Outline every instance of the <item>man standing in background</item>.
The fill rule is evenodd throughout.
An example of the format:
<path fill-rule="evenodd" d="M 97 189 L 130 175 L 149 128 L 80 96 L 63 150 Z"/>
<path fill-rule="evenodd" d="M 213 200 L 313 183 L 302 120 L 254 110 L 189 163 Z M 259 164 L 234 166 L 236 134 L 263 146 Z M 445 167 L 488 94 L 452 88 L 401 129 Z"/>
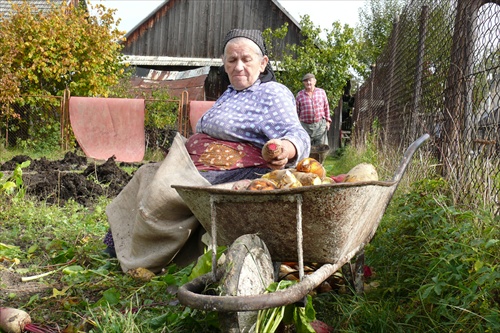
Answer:
<path fill-rule="evenodd" d="M 311 146 L 328 145 L 328 136 L 327 134 L 331 124 L 331 120 L 328 101 L 326 93 L 323 89 L 316 87 L 316 79 L 314 75 L 308 72 L 302 79 L 303 84 L 305 89 L 299 91 L 296 97 L 296 104 L 299 120 L 311 139 Z"/>

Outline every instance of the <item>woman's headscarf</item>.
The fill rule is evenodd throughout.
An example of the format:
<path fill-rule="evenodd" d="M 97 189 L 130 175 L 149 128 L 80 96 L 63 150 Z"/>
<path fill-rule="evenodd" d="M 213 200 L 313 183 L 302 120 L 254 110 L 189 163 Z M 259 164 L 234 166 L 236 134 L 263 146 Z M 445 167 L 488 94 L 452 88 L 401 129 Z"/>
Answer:
<path fill-rule="evenodd" d="M 262 54 L 267 56 L 267 51 L 262 34 L 260 30 L 253 30 L 235 29 L 231 29 L 227 34 L 224 40 L 223 47 L 223 53 L 227 43 L 231 40 L 235 38 L 242 37 L 249 39 L 255 43 L 259 47 L 262 52 Z M 276 81 L 275 75 L 272 69 L 271 65 L 269 61 L 263 73 L 260 74 L 259 79 L 263 82 Z M 225 72 L 223 65 L 221 69 L 224 75 L 228 75 Z"/>

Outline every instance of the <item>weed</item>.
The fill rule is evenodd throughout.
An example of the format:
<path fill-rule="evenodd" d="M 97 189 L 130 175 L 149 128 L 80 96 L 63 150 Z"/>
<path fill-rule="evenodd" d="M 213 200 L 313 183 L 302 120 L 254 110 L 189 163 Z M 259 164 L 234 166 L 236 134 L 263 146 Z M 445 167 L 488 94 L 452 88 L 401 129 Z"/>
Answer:
<path fill-rule="evenodd" d="M 26 161 L 16 166 L 11 176 L 4 180 L 4 174 L 0 171 L 0 195 L 4 194 L 8 195 L 13 196 L 17 199 L 23 199 L 25 195 L 25 189 L 23 185 L 23 180 L 22 176 L 23 172 L 22 169 L 28 167 L 31 163 L 30 161 Z"/>

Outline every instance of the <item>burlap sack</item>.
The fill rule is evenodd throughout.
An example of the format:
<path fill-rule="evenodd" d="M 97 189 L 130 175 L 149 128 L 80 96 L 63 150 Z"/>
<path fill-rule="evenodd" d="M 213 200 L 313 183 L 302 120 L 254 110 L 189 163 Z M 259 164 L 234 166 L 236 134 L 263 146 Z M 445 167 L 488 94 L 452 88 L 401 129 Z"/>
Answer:
<path fill-rule="evenodd" d="M 185 147 L 185 138 L 177 134 L 167 156 L 163 162 L 145 165 L 138 169 L 131 180 L 118 196 L 107 207 L 106 212 L 113 236 L 117 257 L 124 272 L 134 268 L 143 267 L 156 273 L 169 264 L 175 257 L 175 262 L 184 265 L 196 259 L 201 253 L 203 245 L 199 240 L 204 232 L 199 223 L 186 205 L 171 185 L 175 184 L 179 185 L 206 186 L 211 184 L 201 176 L 192 162 Z"/>

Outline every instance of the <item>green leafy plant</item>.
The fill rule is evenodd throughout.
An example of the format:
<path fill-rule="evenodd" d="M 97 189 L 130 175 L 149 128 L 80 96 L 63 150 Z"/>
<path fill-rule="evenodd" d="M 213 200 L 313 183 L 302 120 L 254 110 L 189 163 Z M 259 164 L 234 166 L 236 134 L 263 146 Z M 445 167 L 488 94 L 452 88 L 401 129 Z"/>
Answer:
<path fill-rule="evenodd" d="M 354 29 L 337 21 L 333 23 L 330 30 L 320 28 L 315 26 L 308 15 L 304 15 L 300 22 L 303 39 L 298 45 L 286 45 L 283 55 L 277 55 L 272 48 L 271 39 L 283 39 L 286 34 L 287 26 L 274 30 L 266 29 L 263 34 L 268 42 L 268 46 L 276 65 L 280 70 L 276 72 L 277 80 L 289 87 L 292 92 L 296 93 L 303 88 L 300 78 L 306 73 L 314 73 L 320 86 L 326 91 L 332 113 L 339 100 L 347 81 L 352 76 L 351 69 L 359 67 L 356 52 L 358 45 L 355 40 Z"/>
<path fill-rule="evenodd" d="M 28 167 L 30 164 L 32 162 L 28 160 L 16 166 L 11 176 L 4 180 L 4 174 L 0 171 L 0 194 L 4 193 L 8 195 L 14 195 L 16 198 L 20 199 L 24 198 L 25 194 L 25 189 L 23 186 L 23 180 L 22 176 L 23 172 L 22 169 Z"/>
<path fill-rule="evenodd" d="M 122 45 L 116 42 L 123 36 L 123 32 L 117 30 L 113 15 L 115 11 L 106 9 L 103 5 L 96 5 L 88 11 L 82 8 L 73 8 L 69 6 L 52 4 L 50 10 L 40 11 L 29 1 L 25 1 L 20 4 L 13 4 L 11 13 L 0 20 L 0 58 L 2 65 L 0 72 L 0 79 L 3 88 L 0 92 L 0 101 L 4 103 L 14 102 L 14 99 L 21 95 L 29 96 L 61 96 L 68 87 L 74 96 L 107 96 L 111 85 L 115 85 L 124 73 L 125 65 L 121 62 L 122 56 L 120 52 Z"/>
<path fill-rule="evenodd" d="M 191 271 L 189 276 L 189 280 L 191 280 L 207 273 L 211 272 L 212 268 L 212 255 L 213 251 L 210 249 L 200 256 Z M 228 247 L 224 246 L 217 247 L 217 252 L 216 257 L 218 261 L 224 252 Z"/>
<path fill-rule="evenodd" d="M 289 325 L 293 324 L 297 333 L 315 332 L 314 328 L 309 324 L 316 319 L 316 313 L 313 307 L 311 295 L 308 295 L 305 307 L 294 305 L 296 304 L 291 304 L 279 307 L 261 310 L 258 313 L 255 331 L 258 332 L 267 332 L 271 333 L 276 331 L 281 324 Z M 296 281 L 283 280 L 273 283 L 268 287 L 266 292 L 274 292 L 288 288 L 297 282 Z"/>

